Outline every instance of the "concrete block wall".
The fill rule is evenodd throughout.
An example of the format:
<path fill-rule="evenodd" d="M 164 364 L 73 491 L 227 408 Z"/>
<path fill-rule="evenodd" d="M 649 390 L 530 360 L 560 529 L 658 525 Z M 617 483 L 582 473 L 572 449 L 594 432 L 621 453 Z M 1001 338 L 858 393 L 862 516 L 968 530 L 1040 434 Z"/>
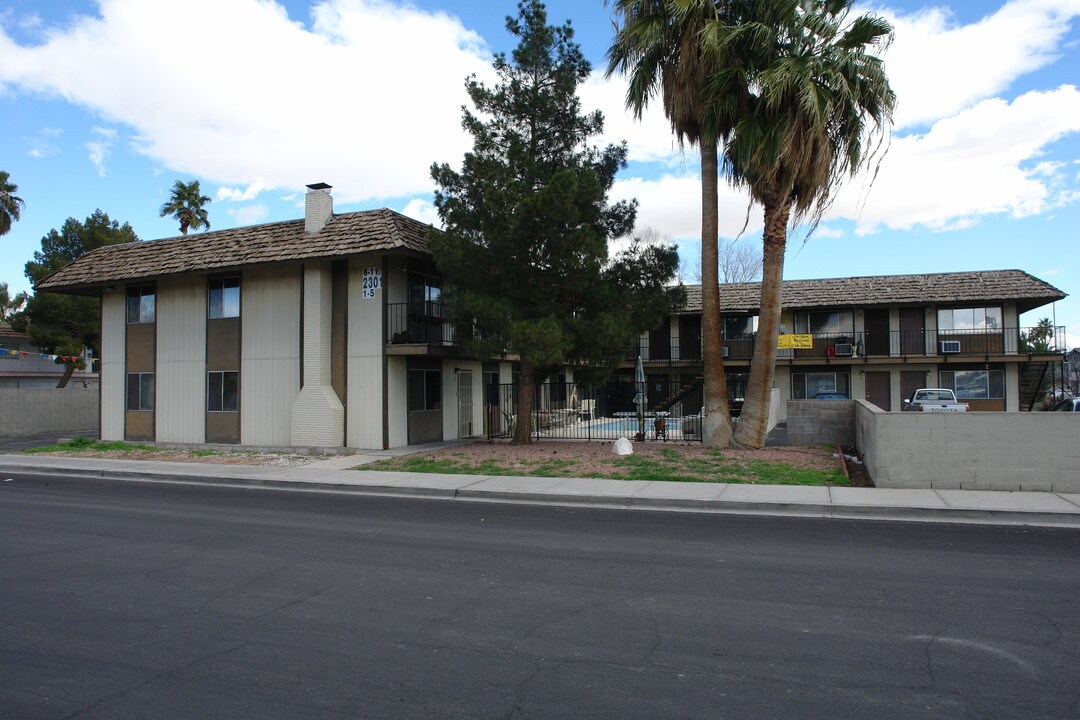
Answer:
<path fill-rule="evenodd" d="M 787 400 L 788 443 L 794 445 L 834 444 L 853 445 L 856 439 L 855 426 L 855 400 Z"/>
<path fill-rule="evenodd" d="M 1080 492 L 1080 415 L 1069 413 L 1030 412 L 991 412 L 940 414 L 885 412 L 866 402 L 855 401 L 856 444 L 863 456 L 865 465 L 877 487 Z"/>
<path fill-rule="evenodd" d="M 0 389 L 0 405 L 4 410 L 0 414 L 0 436 L 23 436 L 54 432 L 65 432 L 97 435 L 99 428 L 99 389 L 66 388 L 62 389 Z"/>

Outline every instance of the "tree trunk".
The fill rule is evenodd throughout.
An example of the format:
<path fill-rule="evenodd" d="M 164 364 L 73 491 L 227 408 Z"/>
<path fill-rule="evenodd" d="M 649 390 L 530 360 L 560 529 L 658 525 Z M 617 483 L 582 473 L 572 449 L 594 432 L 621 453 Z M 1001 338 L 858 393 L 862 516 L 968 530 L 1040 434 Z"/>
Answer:
<path fill-rule="evenodd" d="M 782 299 L 782 283 L 786 244 L 786 234 L 791 204 L 787 199 L 779 203 L 766 205 L 764 214 L 763 253 L 763 270 L 758 327 L 744 404 L 734 439 L 737 446 L 759 449 L 765 447 L 777 349 Z"/>
<path fill-rule="evenodd" d="M 722 351 L 722 331 L 718 289 L 719 279 L 718 250 L 718 173 L 716 140 L 703 139 L 699 143 L 701 158 L 702 210 L 701 259 L 702 307 L 703 377 L 704 381 L 703 398 L 702 438 L 704 446 L 709 448 L 726 447 L 730 443 L 732 432 Z"/>
<path fill-rule="evenodd" d="M 58 383 L 57 389 L 67 388 L 66 387 L 72 376 L 75 369 L 74 365 L 65 363 L 64 373 Z"/>
<path fill-rule="evenodd" d="M 535 389 L 534 376 L 535 372 L 532 364 L 522 358 L 520 367 L 518 389 L 517 415 L 513 441 L 514 444 L 529 444 L 533 443 L 532 432 L 533 401 Z"/>

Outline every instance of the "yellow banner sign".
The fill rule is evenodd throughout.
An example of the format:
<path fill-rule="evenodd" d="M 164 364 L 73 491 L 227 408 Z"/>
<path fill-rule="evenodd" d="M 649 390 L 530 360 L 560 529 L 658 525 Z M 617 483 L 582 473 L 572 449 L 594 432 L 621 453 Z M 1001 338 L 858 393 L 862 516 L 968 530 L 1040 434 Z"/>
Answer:
<path fill-rule="evenodd" d="M 813 349 L 813 338 L 812 334 L 787 334 L 778 336 L 778 349 Z"/>

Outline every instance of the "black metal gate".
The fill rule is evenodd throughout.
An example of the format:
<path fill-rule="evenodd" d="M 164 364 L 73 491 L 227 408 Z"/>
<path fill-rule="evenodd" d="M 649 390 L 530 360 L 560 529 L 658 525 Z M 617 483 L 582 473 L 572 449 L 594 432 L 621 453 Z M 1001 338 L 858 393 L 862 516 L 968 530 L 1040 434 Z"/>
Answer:
<path fill-rule="evenodd" d="M 649 378 L 643 383 L 614 378 L 604 385 L 596 387 L 573 383 L 548 382 L 536 386 L 532 414 L 532 436 L 537 439 L 594 440 L 614 440 L 620 437 L 649 442 L 701 442 L 700 399 L 700 392 L 687 391 L 681 398 L 672 401 L 670 388 L 663 382 Z M 490 383 L 485 388 L 485 430 L 487 438 L 513 438 L 518 420 L 517 385 Z"/>

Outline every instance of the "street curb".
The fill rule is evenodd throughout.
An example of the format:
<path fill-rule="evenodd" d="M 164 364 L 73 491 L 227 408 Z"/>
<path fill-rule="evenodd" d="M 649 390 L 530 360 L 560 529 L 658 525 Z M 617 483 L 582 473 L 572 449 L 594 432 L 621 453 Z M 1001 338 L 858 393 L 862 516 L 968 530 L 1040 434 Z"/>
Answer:
<path fill-rule="evenodd" d="M 656 497 L 618 496 L 499 490 L 474 489 L 475 483 L 459 488 L 420 487 L 391 485 L 353 485 L 305 480 L 289 480 L 254 477 L 217 478 L 171 472 L 155 472 L 144 469 L 130 470 L 51 468 L 35 465 L 0 464 L 0 472 L 29 476 L 60 476 L 128 482 L 184 484 L 226 488 L 245 488 L 345 494 L 376 497 L 385 497 L 596 508 L 601 509 L 682 512 L 701 514 L 745 514 L 854 520 L 885 520 L 915 522 L 939 522 L 1020 526 L 1033 525 L 1080 529 L 1080 515 L 1032 511 L 982 510 L 959 508 L 932 508 L 787 502 L 700 500 Z"/>

